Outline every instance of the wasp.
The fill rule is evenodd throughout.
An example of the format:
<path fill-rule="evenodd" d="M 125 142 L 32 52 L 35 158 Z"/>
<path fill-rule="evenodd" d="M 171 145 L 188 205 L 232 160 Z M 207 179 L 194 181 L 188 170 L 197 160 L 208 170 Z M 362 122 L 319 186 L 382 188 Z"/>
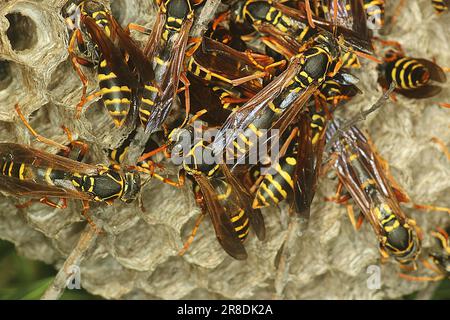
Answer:
<path fill-rule="evenodd" d="M 336 155 L 337 159 L 334 165 L 340 182 L 340 190 L 342 186 L 348 191 L 351 197 L 357 204 L 363 215 L 371 224 L 378 238 L 380 251 L 383 258 L 393 257 L 404 267 L 416 267 L 416 261 L 421 249 L 421 240 L 420 233 L 415 221 L 404 214 L 399 205 L 399 201 L 404 201 L 409 198 L 398 189 L 396 184 L 387 173 L 382 161 L 372 147 L 370 142 L 356 126 L 353 126 L 343 132 L 339 140 L 333 144 L 332 148 Z M 327 139 L 339 129 L 339 120 L 334 120 L 327 131 Z M 348 210 L 349 216 L 354 226 L 356 225 L 352 210 Z"/>
<path fill-rule="evenodd" d="M 263 130 L 278 128 L 281 135 L 296 118 L 317 88 L 323 83 L 327 76 L 334 76 L 339 68 L 340 47 L 331 34 L 324 32 L 317 35 L 309 48 L 292 58 L 287 69 L 277 77 L 240 108 L 231 114 L 220 129 L 213 143 L 213 148 L 216 155 L 223 154 L 224 150 L 234 147 L 242 154 L 238 157 L 238 163 L 247 155 L 252 147 L 251 139 L 255 136 L 259 137 L 264 135 Z"/>
<path fill-rule="evenodd" d="M 441 14 L 449 10 L 450 6 L 450 1 L 448 0 L 431 0 L 433 7 L 436 12 L 436 13 Z"/>
<path fill-rule="evenodd" d="M 435 96 L 443 89 L 439 86 L 432 83 L 432 81 L 443 83 L 447 80 L 443 69 L 433 62 L 426 59 L 409 57 L 405 55 L 399 44 L 395 43 L 398 48 L 397 50 L 388 50 L 385 55 L 383 64 L 378 65 L 379 74 L 378 79 L 379 84 L 384 88 L 388 87 L 393 80 L 397 83 L 397 87 L 395 91 L 404 96 L 410 98 L 420 99 Z"/>
<path fill-rule="evenodd" d="M 241 241 L 245 236 L 241 231 L 248 223 L 253 229 L 259 239 L 263 240 L 265 236 L 265 230 L 264 221 L 260 211 L 251 208 L 251 195 L 249 191 L 233 174 L 225 164 L 221 164 L 215 161 L 206 161 L 207 157 L 213 157 L 211 149 L 208 142 L 202 139 L 192 140 L 195 129 L 191 126 L 185 131 L 179 128 L 171 132 L 169 138 L 172 143 L 171 149 L 172 154 L 178 154 L 181 158 L 183 171 L 193 179 L 200 192 L 195 192 L 197 200 L 201 196 L 201 202 L 211 218 L 218 241 L 226 252 L 235 259 L 242 260 L 247 258 L 247 253 Z M 182 133 L 189 135 L 189 141 L 195 141 L 188 145 L 189 149 L 188 153 L 183 152 L 186 137 Z M 182 252 L 186 251 L 188 245 L 185 246 Z M 195 234 L 198 224 L 192 233 Z M 192 242 L 193 234 L 188 242 Z"/>
<path fill-rule="evenodd" d="M 171 109 L 175 96 L 177 92 L 180 79 L 187 83 L 182 74 L 183 64 L 188 41 L 188 35 L 194 19 L 194 12 L 190 0 L 166 0 L 160 4 L 159 12 L 151 34 L 144 50 L 144 54 L 152 61 L 155 77 L 149 82 L 144 83 L 142 96 L 140 101 L 139 110 L 139 117 L 141 123 L 147 132 L 151 133 L 160 127 L 167 117 Z"/>
<path fill-rule="evenodd" d="M 155 75 L 151 61 L 146 57 L 140 48 L 120 25 L 102 3 L 95 1 L 83 1 L 77 6 L 73 15 L 74 22 L 69 17 L 66 21 L 73 30 L 68 49 L 71 61 L 83 84 L 83 89 L 81 101 L 77 106 L 77 116 L 81 112 L 82 106 L 90 100 L 100 95 L 104 104 L 117 127 L 122 127 L 128 118 L 133 124 L 136 112 L 139 90 L 143 83 L 153 80 Z M 100 91 L 88 97 L 86 95 L 88 81 L 79 65 L 92 67 L 97 64 L 97 76 L 99 83 Z M 77 43 L 79 49 L 86 57 L 79 56 L 75 52 Z"/>
<path fill-rule="evenodd" d="M 325 130 L 327 121 L 325 114 L 322 110 L 311 108 L 310 112 L 305 112 L 301 114 L 298 122 L 290 131 L 289 137 L 286 140 L 280 151 L 281 156 L 276 163 L 272 165 L 273 173 L 269 173 L 265 175 L 260 183 L 255 183 L 258 187 L 255 193 L 255 197 L 253 203 L 253 208 L 260 208 L 267 207 L 271 205 L 277 205 L 282 201 L 288 199 L 290 202 L 290 211 L 294 212 L 307 219 L 309 216 L 309 209 L 314 196 L 320 170 L 322 156 L 325 139 Z"/>
<path fill-rule="evenodd" d="M 115 199 L 119 199 L 127 204 L 137 199 L 141 186 L 139 173 L 131 169 L 115 170 L 104 165 L 93 165 L 80 162 L 86 153 L 88 147 L 79 141 L 73 140 L 70 133 L 66 129 L 70 142 L 69 147 L 61 145 L 36 133 L 22 114 L 18 105 L 16 105 L 16 110 L 19 116 L 31 133 L 41 142 L 54 146 L 61 146 L 59 154 L 55 155 L 16 143 L 4 143 L 0 145 L 1 189 L 6 192 L 18 196 L 26 196 L 39 199 L 40 202 L 53 207 L 65 208 L 67 199 L 77 199 L 82 200 L 84 209 L 82 214 L 86 216 L 90 201 L 103 202 L 111 205 Z M 49 196 L 64 199 L 64 204 L 61 206 L 49 200 Z M 66 157 L 75 156 L 78 161 Z M 76 145 L 79 150 L 75 150 Z"/>

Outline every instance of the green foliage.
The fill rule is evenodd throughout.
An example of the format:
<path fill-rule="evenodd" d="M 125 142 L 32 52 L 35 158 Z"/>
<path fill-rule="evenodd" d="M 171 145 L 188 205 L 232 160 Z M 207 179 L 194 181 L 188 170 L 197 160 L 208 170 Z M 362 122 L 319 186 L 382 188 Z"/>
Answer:
<path fill-rule="evenodd" d="M 15 250 L 14 245 L 9 242 L 0 240 L 0 300 L 22 299 L 29 300 L 35 300 L 40 298 L 52 281 L 57 272 L 53 267 L 41 262 L 27 259 L 18 255 Z M 65 290 L 61 299 L 66 300 L 84 300 L 97 299 L 99 298 L 89 294 L 84 290 Z"/>

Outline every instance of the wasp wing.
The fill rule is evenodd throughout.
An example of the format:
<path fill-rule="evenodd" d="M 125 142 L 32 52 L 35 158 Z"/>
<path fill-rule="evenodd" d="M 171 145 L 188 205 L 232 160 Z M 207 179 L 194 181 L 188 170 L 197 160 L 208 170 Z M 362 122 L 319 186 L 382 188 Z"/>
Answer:
<path fill-rule="evenodd" d="M 50 168 L 72 173 L 78 173 L 92 175 L 98 173 L 98 167 L 66 158 L 61 156 L 52 154 L 19 144 L 11 143 L 0 143 L 0 154 L 3 157 L 8 157 L 15 162 L 28 164 L 32 166 L 46 168 Z"/>
<path fill-rule="evenodd" d="M 281 74 L 273 80 L 240 108 L 232 113 L 227 119 L 218 132 L 212 146 L 214 154 L 218 155 L 228 148 L 236 138 L 239 133 L 243 131 L 256 119 L 260 118 L 266 113 L 269 103 L 281 94 L 284 89 L 289 85 L 293 78 L 301 69 L 302 65 L 299 59 L 294 58 L 287 69 Z M 269 128 L 260 128 L 264 130 Z"/>
<path fill-rule="evenodd" d="M 35 198 L 53 197 L 69 199 L 92 200 L 94 196 L 92 196 L 87 193 L 78 192 L 77 190 L 69 188 L 69 185 L 67 188 L 60 186 L 54 186 L 38 183 L 28 180 L 21 180 L 15 177 L 10 177 L 2 175 L 0 177 L 0 190 L 12 195 L 19 196 L 25 196 Z"/>
<path fill-rule="evenodd" d="M 207 178 L 202 175 L 195 175 L 194 177 L 196 182 L 201 189 L 207 210 L 210 215 L 212 223 L 214 227 L 217 239 L 223 248 L 229 255 L 238 260 L 245 260 L 247 257 L 247 253 L 243 245 L 235 233 L 233 226 L 226 212 L 217 199 L 216 191 Z"/>
<path fill-rule="evenodd" d="M 226 179 L 232 187 L 232 191 L 239 204 L 239 207 L 244 209 L 250 221 L 250 223 L 256 234 L 259 240 L 265 240 L 265 226 L 263 217 L 259 209 L 253 209 L 251 205 L 253 200 L 253 198 L 249 190 L 240 182 L 236 178 L 232 173 L 226 164 L 222 164 L 221 167 L 223 173 Z"/>
<path fill-rule="evenodd" d="M 152 60 L 146 57 L 141 49 L 129 35 L 122 28 L 112 15 L 107 15 L 109 21 L 113 32 L 117 36 L 118 40 L 119 47 L 125 50 L 125 52 L 129 55 L 129 59 L 133 64 L 134 67 L 138 70 L 139 76 L 142 82 L 147 82 L 153 80 L 155 76 L 152 64 Z"/>
<path fill-rule="evenodd" d="M 169 67 L 165 73 L 160 84 L 158 84 L 162 91 L 157 97 L 155 103 L 155 107 L 148 121 L 145 131 L 151 133 L 158 129 L 164 121 L 170 111 L 177 92 L 180 76 L 183 69 L 183 65 L 189 32 L 193 22 L 192 19 L 187 19 L 183 24 L 179 34 L 173 44 L 173 51 L 168 62 Z"/>
<path fill-rule="evenodd" d="M 106 60 L 107 64 L 115 74 L 129 86 L 136 89 L 139 85 L 137 78 L 132 72 L 127 64 L 124 59 L 124 56 L 120 49 L 114 44 L 110 38 L 106 35 L 104 30 L 97 24 L 93 18 L 89 16 L 85 16 L 83 21 L 87 31 L 91 37 L 93 42 L 96 44 L 101 52 L 103 58 Z"/>

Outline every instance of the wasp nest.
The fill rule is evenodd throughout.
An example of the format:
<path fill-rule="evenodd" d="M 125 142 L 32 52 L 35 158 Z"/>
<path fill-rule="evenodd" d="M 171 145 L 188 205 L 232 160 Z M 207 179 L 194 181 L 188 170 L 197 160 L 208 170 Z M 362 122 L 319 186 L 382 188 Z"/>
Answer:
<path fill-rule="evenodd" d="M 111 299 L 138 298 L 163 299 L 230 298 L 237 299 L 280 298 L 295 299 L 315 298 L 374 299 L 397 298 L 426 287 L 426 283 L 407 282 L 398 277 L 398 265 L 393 262 L 381 264 L 375 234 L 367 221 L 359 232 L 354 231 L 347 217 L 345 207 L 324 201 L 324 197 L 333 195 L 337 179 L 323 176 L 312 208 L 312 214 L 308 229 L 301 234 L 292 232 L 281 254 L 281 249 L 287 233 L 285 208 L 263 211 L 267 232 L 266 241 L 260 242 L 252 234 L 245 244 L 249 255 L 247 261 L 235 261 L 224 252 L 218 243 L 210 219 L 205 219 L 189 251 L 181 258 L 177 254 L 189 234 L 200 211 L 195 205 L 189 187 L 177 189 L 153 180 L 145 186 L 142 195 L 145 212 L 141 211 L 138 204 L 124 205 L 116 203 L 112 206 L 98 205 L 89 211 L 95 221 L 102 221 L 105 233 L 101 234 L 81 265 L 81 285 L 90 292 Z M 81 96 L 81 84 L 68 59 L 68 33 L 61 11 L 64 0 L 23 1 L 19 0 L 5 0 L 0 5 L 0 138 L 2 142 L 30 143 L 35 147 L 55 152 L 31 138 L 14 113 L 14 104 L 19 102 L 25 115 L 33 114 L 30 121 L 38 133 L 62 143 L 68 142 L 60 125 L 67 126 L 90 146 L 89 160 L 93 163 L 106 163 L 105 149 L 117 146 L 123 137 L 116 131 L 102 106 L 94 103 L 89 106 L 80 119 L 74 119 L 75 107 Z M 438 107 L 437 103 L 450 101 L 450 90 L 444 90 L 441 94 L 431 99 L 409 100 L 399 96 L 397 102 L 388 104 L 360 126 L 369 132 L 382 156 L 389 161 L 394 176 L 415 202 L 450 206 L 450 163 L 429 139 L 435 135 L 448 143 L 450 139 L 448 111 Z M 13 242 L 20 254 L 60 267 L 75 244 L 86 221 L 80 217 L 81 205 L 72 200 L 67 209 L 61 210 L 37 204 L 19 210 L 14 206 L 23 200 L 2 195 L 0 203 L 0 238 Z M 407 3 L 387 38 L 399 41 L 410 56 L 433 58 L 441 65 L 450 66 L 450 46 L 447 17 L 434 15 L 429 0 Z M 155 11 L 149 0 L 115 0 L 110 2 L 113 13 L 123 25 L 133 21 L 151 27 Z M 363 94 L 352 100 L 342 112 L 347 116 L 371 105 L 380 95 L 374 63 L 365 63 L 358 75 Z M 450 223 L 448 214 L 419 212 L 406 207 L 405 212 L 416 220 L 426 236 L 433 229 Z M 381 269 L 381 289 L 368 289 L 368 265 L 378 265 Z M 90 81 L 89 91 L 94 91 L 97 86 L 94 73 L 87 71 Z M 435 243 L 428 236 L 423 241 L 424 251 Z M 393 3 L 386 8 L 388 15 L 393 13 Z"/>

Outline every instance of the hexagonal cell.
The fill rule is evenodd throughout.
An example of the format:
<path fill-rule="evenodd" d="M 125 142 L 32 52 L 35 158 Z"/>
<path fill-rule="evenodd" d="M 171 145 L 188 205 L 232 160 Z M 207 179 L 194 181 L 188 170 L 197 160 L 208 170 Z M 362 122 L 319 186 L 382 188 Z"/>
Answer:
<path fill-rule="evenodd" d="M 152 23 L 154 19 L 153 14 L 155 9 L 153 6 L 153 1 L 139 0 L 111 0 L 111 11 L 113 15 L 123 27 L 132 22 L 134 23 L 145 24 Z"/>
<path fill-rule="evenodd" d="M 37 31 L 37 27 L 35 21 L 28 16 L 23 14 L 19 12 L 11 12 L 6 15 L 10 25 L 6 32 L 8 38 L 10 42 L 11 46 L 14 51 L 21 51 L 33 48 L 38 41 Z"/>
<path fill-rule="evenodd" d="M 2 91 L 8 88 L 8 86 L 12 83 L 13 79 L 11 67 L 10 62 L 6 60 L 0 60 L 0 91 Z"/>

